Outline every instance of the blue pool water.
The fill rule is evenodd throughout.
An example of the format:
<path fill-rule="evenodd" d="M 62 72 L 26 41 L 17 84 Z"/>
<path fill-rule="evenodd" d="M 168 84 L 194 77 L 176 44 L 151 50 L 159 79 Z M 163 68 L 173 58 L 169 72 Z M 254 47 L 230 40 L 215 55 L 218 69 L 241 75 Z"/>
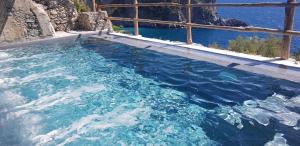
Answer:
<path fill-rule="evenodd" d="M 284 15 L 284 8 L 265 7 L 261 8 L 252 7 L 248 8 L 232 7 L 219 7 L 217 9 L 218 15 L 224 18 L 234 18 L 239 19 L 247 23 L 252 26 L 271 28 L 279 29 L 283 29 Z M 266 38 L 270 34 L 258 33 L 244 33 L 238 32 L 217 30 L 203 29 L 193 29 L 193 42 L 198 43 L 208 46 L 209 44 L 216 43 L 223 47 L 227 47 L 229 40 L 234 40 L 237 36 L 252 37 Z M 153 38 L 158 38 L 166 40 L 178 41 L 185 42 L 186 40 L 186 29 L 177 29 L 155 28 L 141 28 L 140 32 L 142 36 Z M 286 2 L 286 0 L 217 0 L 217 3 L 233 3 L 240 2 L 244 3 L 259 2 Z M 296 12 L 294 25 L 294 29 L 300 31 L 300 8 L 296 8 Z M 300 37 L 293 37 L 292 46 L 292 52 L 300 50 Z M 132 33 L 134 28 L 124 28 Z"/>
<path fill-rule="evenodd" d="M 250 146 L 287 144 L 293 146 L 300 145 L 300 84 L 284 80 L 267 77 L 220 66 L 213 64 L 170 55 L 90 38 L 75 42 L 57 43 L 18 47 L 0 51 L 0 145 L 104 145 L 193 145 L 223 145 L 228 146 L 237 145 Z"/>

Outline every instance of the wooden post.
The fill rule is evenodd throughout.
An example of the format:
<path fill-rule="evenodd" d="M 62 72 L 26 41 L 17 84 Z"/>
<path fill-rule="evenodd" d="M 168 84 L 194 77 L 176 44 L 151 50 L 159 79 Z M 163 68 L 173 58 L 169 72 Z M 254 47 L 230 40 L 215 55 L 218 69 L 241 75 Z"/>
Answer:
<path fill-rule="evenodd" d="M 192 20 L 191 15 L 191 0 L 187 0 L 186 10 L 187 12 L 187 27 L 186 25 L 187 31 L 187 44 L 192 44 L 192 31 L 191 18 Z"/>
<path fill-rule="evenodd" d="M 295 12 L 295 7 L 289 6 L 288 5 L 285 9 L 285 14 L 284 27 L 284 31 L 294 30 L 293 29 L 294 18 Z M 283 38 L 283 48 L 281 52 L 281 58 L 284 59 L 289 59 L 290 55 L 290 50 L 292 38 L 292 35 L 284 35 Z M 296 0 L 287 0 L 287 3 L 296 3 Z"/>
<path fill-rule="evenodd" d="M 96 0 L 92 0 L 93 10 L 93 12 L 96 12 L 97 11 L 96 4 Z"/>
<path fill-rule="evenodd" d="M 139 25 L 138 21 L 139 17 L 138 14 L 139 16 L 138 11 L 138 0 L 134 0 L 134 35 L 138 36 L 139 34 Z"/>

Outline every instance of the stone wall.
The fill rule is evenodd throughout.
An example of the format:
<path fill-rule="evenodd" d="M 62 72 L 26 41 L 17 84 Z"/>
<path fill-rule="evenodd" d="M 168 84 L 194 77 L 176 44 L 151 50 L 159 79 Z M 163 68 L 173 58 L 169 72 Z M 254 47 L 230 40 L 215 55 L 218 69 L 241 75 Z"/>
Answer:
<path fill-rule="evenodd" d="M 77 29 L 80 30 L 94 31 L 99 30 L 111 30 L 111 22 L 109 20 L 105 20 L 105 16 L 106 18 L 108 16 L 106 11 L 101 11 L 97 12 L 86 12 L 80 13 L 77 19 Z"/>
<path fill-rule="evenodd" d="M 74 6 L 72 1 L 70 0 L 32 0 L 35 1 L 35 2 L 43 5 L 45 10 L 46 10 L 51 20 L 51 22 L 56 31 L 67 31 L 72 30 L 75 26 L 75 22 L 78 15 L 75 7 Z"/>

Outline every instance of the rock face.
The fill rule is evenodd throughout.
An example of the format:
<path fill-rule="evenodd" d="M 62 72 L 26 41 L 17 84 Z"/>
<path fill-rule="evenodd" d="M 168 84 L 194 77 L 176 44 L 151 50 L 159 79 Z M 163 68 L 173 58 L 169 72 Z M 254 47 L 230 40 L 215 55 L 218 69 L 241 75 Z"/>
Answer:
<path fill-rule="evenodd" d="M 0 21 L 0 42 L 5 41 L 7 42 L 22 39 L 28 39 L 32 38 L 39 37 L 53 36 L 55 32 L 50 22 L 50 19 L 47 14 L 42 7 L 42 6 L 35 3 L 30 0 L 10 0 L 6 1 L 1 1 L 1 11 L 0 16 L 1 14 Z"/>
<path fill-rule="evenodd" d="M 41 37 L 52 36 L 55 34 L 55 31 L 67 31 L 76 29 L 81 30 L 98 30 L 107 29 L 111 30 L 111 22 L 103 19 L 108 16 L 106 12 L 102 11 L 95 13 L 92 12 L 80 14 L 79 19 L 78 19 L 78 14 L 74 5 L 71 0 L 0 0 L 0 42 L 10 42 L 18 40 L 32 39 Z"/>
<path fill-rule="evenodd" d="M 111 28 L 111 24 L 110 21 L 106 21 L 105 18 L 106 16 L 107 18 L 107 12 L 105 11 L 101 11 L 97 12 L 86 12 L 80 13 L 77 19 L 77 29 L 80 30 L 94 31 L 97 30 L 109 29 Z"/>
<path fill-rule="evenodd" d="M 175 21 L 179 21 L 181 22 L 186 21 L 186 10 L 184 9 L 173 7 L 145 7 L 143 8 L 139 8 L 139 16 L 140 18 L 149 19 L 164 20 Z M 228 20 L 220 18 L 222 17 L 217 16 L 216 9 L 215 7 L 212 7 L 208 8 L 196 8 L 192 9 L 192 22 L 197 23 L 210 25 L 211 24 L 217 25 L 240 26 L 247 26 L 247 24 L 239 20 L 235 19 L 230 19 Z M 111 16 L 116 17 L 130 17 L 132 18 L 134 13 L 132 8 L 120 8 L 116 9 L 112 9 L 108 10 L 108 14 Z M 185 4 L 188 2 L 185 0 L 139 0 L 140 3 L 150 3 L 167 2 L 171 2 Z M 105 4 L 112 3 L 116 4 L 123 3 L 131 3 L 134 1 L 132 0 L 98 0 L 98 3 Z M 217 1 L 215 0 L 192 0 L 192 4 L 199 3 L 214 3 Z M 115 24 L 119 25 L 117 24 L 128 26 L 132 26 L 132 23 L 124 22 L 116 22 Z M 152 26 L 154 25 L 141 23 L 140 25 L 143 26 Z"/>
<path fill-rule="evenodd" d="M 74 29 L 76 20 L 78 15 L 75 7 L 72 1 L 70 0 L 32 0 L 35 1 L 37 3 L 42 4 L 47 12 L 52 24 L 56 31 L 68 31 Z"/>

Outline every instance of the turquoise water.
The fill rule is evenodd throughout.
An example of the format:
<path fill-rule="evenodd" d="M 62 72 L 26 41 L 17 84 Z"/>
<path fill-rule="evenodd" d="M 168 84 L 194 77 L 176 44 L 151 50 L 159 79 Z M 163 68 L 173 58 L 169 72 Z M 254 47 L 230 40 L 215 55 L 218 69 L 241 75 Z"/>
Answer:
<path fill-rule="evenodd" d="M 224 18 L 234 18 L 239 19 L 247 23 L 252 26 L 261 27 L 280 29 L 283 29 L 284 15 L 284 8 L 265 7 L 261 8 L 252 7 L 248 8 L 232 7 L 219 7 L 217 9 L 218 15 Z M 239 36 L 250 37 L 254 37 L 265 38 L 271 34 L 257 33 L 244 33 L 238 32 L 217 30 L 205 29 L 193 29 L 193 42 L 202 44 L 206 46 L 213 43 L 217 43 L 223 47 L 227 47 L 229 40 L 232 40 Z M 140 31 L 141 35 L 152 38 L 158 38 L 167 40 L 186 42 L 186 29 L 177 29 L 155 28 L 141 28 Z M 241 2 L 245 3 L 258 2 L 286 2 L 286 0 L 217 0 L 217 3 L 232 3 Z M 300 8 L 296 8 L 296 12 L 294 26 L 294 30 L 300 30 Z M 300 50 L 300 37 L 296 36 L 298 37 L 293 37 L 292 46 L 292 52 Z M 133 32 L 133 28 L 126 28 L 126 30 Z"/>
<path fill-rule="evenodd" d="M 67 41 L 63 43 L 57 43 L 18 47 L 0 51 L 0 145 L 133 145 L 229 145 L 273 145 L 280 144 L 299 145 L 300 127 L 299 123 L 300 115 L 300 84 L 223 67 L 213 64 L 136 48 L 110 42 L 93 39 L 84 39 L 78 42 Z"/>

